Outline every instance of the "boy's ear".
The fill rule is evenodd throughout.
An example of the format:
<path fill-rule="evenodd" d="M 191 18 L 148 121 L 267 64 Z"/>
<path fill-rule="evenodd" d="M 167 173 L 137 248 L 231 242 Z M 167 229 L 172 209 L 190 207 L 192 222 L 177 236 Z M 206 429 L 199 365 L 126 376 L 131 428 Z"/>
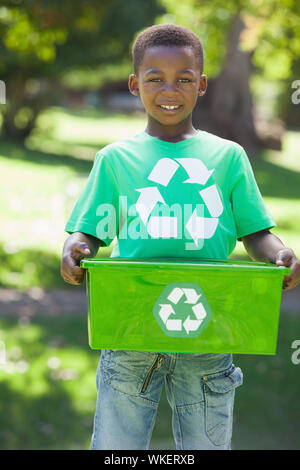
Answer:
<path fill-rule="evenodd" d="M 203 96 L 206 92 L 207 88 L 207 79 L 206 75 L 201 75 L 199 87 L 198 94 L 199 96 Z"/>
<path fill-rule="evenodd" d="M 131 94 L 135 96 L 138 96 L 139 94 L 138 79 L 136 75 L 135 74 L 131 74 L 129 77 L 128 83 L 128 87 Z"/>

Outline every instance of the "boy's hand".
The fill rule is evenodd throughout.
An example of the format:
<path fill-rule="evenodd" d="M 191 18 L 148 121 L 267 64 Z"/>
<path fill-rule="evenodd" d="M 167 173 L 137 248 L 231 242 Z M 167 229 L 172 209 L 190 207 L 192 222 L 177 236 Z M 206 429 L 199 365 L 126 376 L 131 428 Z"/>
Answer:
<path fill-rule="evenodd" d="M 73 232 L 67 239 L 64 245 L 61 263 L 61 274 L 64 280 L 68 283 L 77 285 L 82 283 L 84 279 L 86 270 L 80 267 L 80 260 L 85 257 L 92 257 L 96 255 L 100 245 L 105 245 L 105 243 L 94 236 L 79 232 Z"/>
<path fill-rule="evenodd" d="M 68 283 L 77 285 L 82 283 L 84 279 L 85 274 L 85 270 L 82 268 L 80 268 L 80 260 L 86 256 L 90 256 L 91 252 L 85 242 L 74 241 L 72 245 L 69 245 L 67 250 L 64 252 L 61 263 L 61 274 L 64 280 Z"/>
<path fill-rule="evenodd" d="M 242 240 L 247 251 L 251 258 L 254 260 L 276 264 L 278 266 L 285 266 L 291 268 L 291 273 L 284 277 L 282 286 L 283 290 L 290 290 L 297 286 L 300 282 L 300 263 L 293 251 L 289 248 L 285 247 L 281 240 L 267 229 L 242 237 Z"/>
<path fill-rule="evenodd" d="M 297 286 L 300 282 L 300 263 L 292 250 L 288 248 L 284 248 L 279 250 L 276 256 L 275 263 L 279 266 L 285 266 L 291 268 L 291 273 L 285 276 L 283 282 L 283 290 L 288 290 L 292 289 Z"/>

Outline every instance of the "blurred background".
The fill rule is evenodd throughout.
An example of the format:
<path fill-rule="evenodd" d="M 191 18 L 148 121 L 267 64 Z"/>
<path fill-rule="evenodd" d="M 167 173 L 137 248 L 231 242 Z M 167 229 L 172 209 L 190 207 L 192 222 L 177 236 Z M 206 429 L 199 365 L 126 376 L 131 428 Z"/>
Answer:
<path fill-rule="evenodd" d="M 300 39 L 299 2 L 295 0 L 251 0 L 247 2 L 232 0 L 187 0 L 180 2 L 173 0 L 64 0 L 0 0 L 0 170 L 1 178 L 0 207 L 0 449 L 89 449 L 96 396 L 95 375 L 100 352 L 90 350 L 88 345 L 85 288 L 66 285 L 60 275 L 60 257 L 65 238 L 64 225 L 91 169 L 96 152 L 107 144 L 145 130 L 146 119 L 140 101 L 129 93 L 127 86 L 128 75 L 132 73 L 131 46 L 137 34 L 151 24 L 174 23 L 186 26 L 199 35 L 204 47 L 204 72 L 208 78 L 208 91 L 196 106 L 193 118 L 195 126 L 240 143 L 247 151 L 258 183 L 266 203 L 278 225 L 273 232 L 300 257 L 300 119 Z M 244 371 L 244 384 L 236 393 L 232 449 L 299 449 L 300 391 L 300 330 L 300 292 L 297 288 L 282 295 L 277 356 L 234 356 L 234 363 Z M 163 393 L 151 444 L 151 449 L 174 449 L 171 425 L 171 412 Z M 231 259 L 249 259 L 242 243 L 238 243 Z M 98 256 L 110 256 L 109 247 L 100 249 Z"/>

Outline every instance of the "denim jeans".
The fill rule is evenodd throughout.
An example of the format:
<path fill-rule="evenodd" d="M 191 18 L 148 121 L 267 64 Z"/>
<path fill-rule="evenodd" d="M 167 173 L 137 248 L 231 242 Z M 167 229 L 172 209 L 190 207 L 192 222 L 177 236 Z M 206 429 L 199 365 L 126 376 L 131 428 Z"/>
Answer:
<path fill-rule="evenodd" d="M 243 377 L 241 369 L 232 365 L 232 354 L 161 353 L 138 351 L 102 350 L 96 376 L 97 388 L 98 392 L 91 449 L 113 450 L 148 449 L 154 425 L 163 384 L 165 384 L 168 401 L 172 409 L 172 429 L 177 449 L 192 449 L 196 450 L 215 449 L 231 449 L 232 418 L 235 388 L 242 383 Z"/>

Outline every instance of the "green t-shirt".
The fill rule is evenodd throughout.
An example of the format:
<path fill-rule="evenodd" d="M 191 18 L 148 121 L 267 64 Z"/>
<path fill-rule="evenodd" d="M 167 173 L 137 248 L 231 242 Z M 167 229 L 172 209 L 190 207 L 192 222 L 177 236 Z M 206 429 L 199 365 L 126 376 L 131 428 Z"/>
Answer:
<path fill-rule="evenodd" d="M 224 139 L 207 132 L 198 130 L 195 136 L 176 143 L 166 142 L 142 132 L 133 137 L 108 145 L 96 154 L 94 164 L 85 186 L 74 207 L 65 229 L 67 233 L 82 232 L 95 236 L 109 245 L 117 235 L 117 239 L 111 257 L 148 258 L 154 257 L 213 259 L 227 259 L 234 249 L 237 240 L 244 236 L 276 225 L 272 217 L 267 210 L 255 180 L 251 166 L 243 147 L 232 141 Z"/>

